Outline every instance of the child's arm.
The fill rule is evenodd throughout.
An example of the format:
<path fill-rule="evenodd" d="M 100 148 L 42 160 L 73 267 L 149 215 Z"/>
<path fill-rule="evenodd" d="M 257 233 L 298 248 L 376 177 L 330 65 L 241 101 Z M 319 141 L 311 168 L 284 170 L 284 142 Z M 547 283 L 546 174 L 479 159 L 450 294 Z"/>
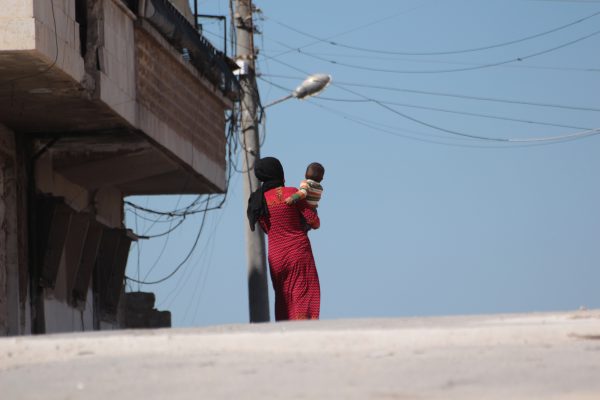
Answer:
<path fill-rule="evenodd" d="M 291 205 L 297 202 L 306 198 L 307 196 L 309 187 L 307 182 L 306 181 L 302 181 L 298 190 L 298 191 L 289 197 L 285 199 L 286 204 Z"/>
<path fill-rule="evenodd" d="M 304 199 L 308 196 L 306 191 L 301 189 L 289 197 L 285 199 L 286 204 L 291 205 L 295 203 L 300 200 Z"/>

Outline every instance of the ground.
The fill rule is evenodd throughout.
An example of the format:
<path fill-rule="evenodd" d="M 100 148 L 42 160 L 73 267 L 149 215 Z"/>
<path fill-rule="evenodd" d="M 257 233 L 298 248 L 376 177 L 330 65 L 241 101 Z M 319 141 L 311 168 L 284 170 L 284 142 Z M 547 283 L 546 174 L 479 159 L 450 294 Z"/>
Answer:
<path fill-rule="evenodd" d="M 526 314 L 452 317 L 322 321 L 225 326 L 196 329 L 174 329 L 119 331 L 7 338 L 0 339 L 0 390 L 2 399 L 167 399 L 395 399 L 551 399 L 600 399 L 600 310 L 560 313 Z"/>

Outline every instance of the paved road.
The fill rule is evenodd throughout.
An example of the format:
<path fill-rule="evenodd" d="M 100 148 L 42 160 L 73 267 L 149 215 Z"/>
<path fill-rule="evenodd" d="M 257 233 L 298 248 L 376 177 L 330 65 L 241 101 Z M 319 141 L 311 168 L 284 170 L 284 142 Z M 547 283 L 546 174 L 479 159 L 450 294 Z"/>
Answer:
<path fill-rule="evenodd" d="M 103 332 L 0 339 L 0 396 L 1 400 L 70 399 L 262 399 L 490 399 L 515 400 L 600 399 L 600 310 L 566 313 L 527 314 L 455 317 L 305 322 L 217 327 L 212 328 Z"/>

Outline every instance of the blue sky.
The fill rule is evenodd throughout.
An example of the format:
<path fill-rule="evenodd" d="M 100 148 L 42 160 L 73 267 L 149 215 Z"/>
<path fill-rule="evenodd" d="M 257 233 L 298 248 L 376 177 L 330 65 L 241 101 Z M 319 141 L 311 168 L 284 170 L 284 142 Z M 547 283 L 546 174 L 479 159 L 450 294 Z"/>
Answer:
<path fill-rule="evenodd" d="M 284 165 L 288 185 L 297 186 L 307 164 L 317 160 L 326 166 L 325 191 L 319 210 L 323 228 L 310 234 L 322 285 L 322 319 L 518 312 L 600 307 L 600 244 L 599 135 L 542 144 L 504 142 L 506 138 L 523 140 L 565 135 L 600 127 L 600 36 L 598 28 L 600 1 L 516 0 L 431 0 L 358 2 L 358 1 L 256 2 L 263 15 L 256 20 L 261 32 L 255 39 L 259 52 L 260 91 L 263 105 L 287 94 L 282 88 L 294 89 L 308 73 L 330 73 L 335 81 L 319 98 L 305 101 L 290 100 L 267 109 L 262 155 L 277 156 Z M 175 327 L 248 322 L 248 311 L 244 235 L 245 217 L 240 174 L 234 174 L 224 208 L 208 213 L 199 244 L 187 263 L 170 279 L 158 285 L 141 285 L 140 290 L 156 292 L 158 308 L 171 310 Z M 202 218 L 190 217 L 172 234 L 132 246 L 127 275 L 151 280 L 160 279 L 173 271 L 192 246 Z M 167 210 L 193 202 L 192 196 L 130 198 L 141 205 Z M 161 233 L 169 222 L 154 225 L 128 212 L 126 225 L 138 232 Z M 227 0 L 200 0 L 200 13 L 224 15 L 229 11 Z M 217 22 L 205 20 L 204 35 L 221 48 L 223 31 Z M 519 42 L 476 51 L 462 51 L 512 42 Z M 461 133 L 502 141 L 464 138 Z M 397 53 L 447 53 L 428 55 L 409 55 Z M 138 284 L 129 284 L 129 290 L 138 290 Z"/>

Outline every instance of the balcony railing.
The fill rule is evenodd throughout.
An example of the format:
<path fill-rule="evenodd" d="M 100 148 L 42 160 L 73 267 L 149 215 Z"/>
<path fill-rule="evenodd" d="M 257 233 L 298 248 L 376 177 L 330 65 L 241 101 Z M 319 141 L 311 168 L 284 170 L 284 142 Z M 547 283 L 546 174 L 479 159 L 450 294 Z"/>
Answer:
<path fill-rule="evenodd" d="M 237 98 L 240 91 L 239 83 L 227 61 L 227 57 L 222 52 L 218 50 L 203 36 L 194 27 L 168 0 L 146 0 L 145 10 L 140 9 L 140 0 L 126 0 L 126 3 L 131 10 L 146 20 L 158 30 L 167 40 L 173 46 L 204 76 L 210 81 L 218 86 L 225 96 L 232 98 Z"/>

